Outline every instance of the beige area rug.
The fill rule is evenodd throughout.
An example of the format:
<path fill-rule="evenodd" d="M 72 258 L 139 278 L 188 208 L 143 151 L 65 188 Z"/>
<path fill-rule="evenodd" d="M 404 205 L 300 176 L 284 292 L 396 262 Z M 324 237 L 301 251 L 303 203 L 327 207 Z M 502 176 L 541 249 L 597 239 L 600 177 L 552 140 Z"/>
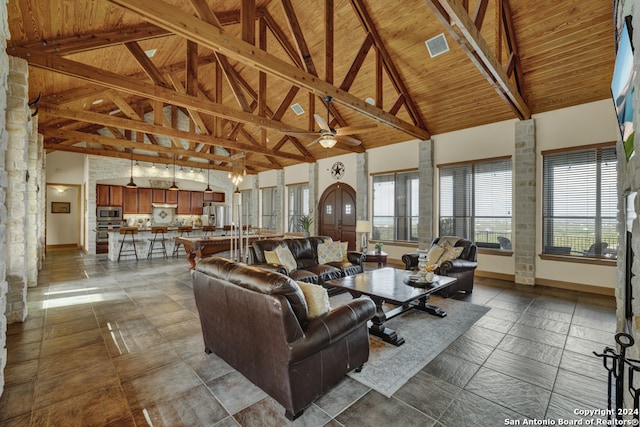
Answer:
<path fill-rule="evenodd" d="M 353 371 L 349 374 L 352 378 L 384 395 L 389 397 L 468 329 L 491 308 L 452 299 L 434 298 L 430 302 L 447 312 L 447 317 L 440 318 L 418 310 L 410 310 L 388 321 L 386 325 L 392 329 L 405 339 L 405 343 L 399 347 L 386 343 L 376 336 L 370 336 L 370 357 L 360 374 Z M 351 299 L 351 295 L 347 293 L 331 297 L 330 302 L 332 307 L 338 306 Z"/>

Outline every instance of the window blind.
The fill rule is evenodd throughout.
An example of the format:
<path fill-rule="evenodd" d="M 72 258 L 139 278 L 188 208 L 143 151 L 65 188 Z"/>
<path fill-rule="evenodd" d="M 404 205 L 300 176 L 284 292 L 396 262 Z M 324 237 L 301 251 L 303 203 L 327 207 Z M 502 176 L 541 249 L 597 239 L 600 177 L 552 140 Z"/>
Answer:
<path fill-rule="evenodd" d="M 615 257 L 617 245 L 616 217 L 617 211 L 617 160 L 614 146 L 543 155 L 543 253 L 579 256 Z"/>

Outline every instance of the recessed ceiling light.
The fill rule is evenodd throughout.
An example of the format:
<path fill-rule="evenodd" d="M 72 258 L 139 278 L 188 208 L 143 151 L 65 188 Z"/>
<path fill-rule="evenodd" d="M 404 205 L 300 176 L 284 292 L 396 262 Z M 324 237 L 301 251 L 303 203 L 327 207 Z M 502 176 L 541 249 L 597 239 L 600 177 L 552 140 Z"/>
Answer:
<path fill-rule="evenodd" d="M 92 103 L 93 105 L 97 105 L 105 101 L 102 99 L 96 99 L 98 100 L 94 100 Z"/>
<path fill-rule="evenodd" d="M 302 106 L 298 103 L 291 105 L 291 108 L 294 112 L 298 116 L 303 114 L 305 111 Z"/>
<path fill-rule="evenodd" d="M 158 49 L 149 49 L 151 50 L 146 50 L 145 53 L 149 58 L 153 57 L 156 54 L 157 50 Z"/>
<path fill-rule="evenodd" d="M 373 98 L 369 97 L 365 99 L 365 102 L 371 105 L 375 105 L 375 100 Z"/>
<path fill-rule="evenodd" d="M 117 110 L 114 110 L 110 112 L 109 111 L 109 115 L 114 115 L 119 113 L 122 111 L 119 109 L 115 109 Z"/>

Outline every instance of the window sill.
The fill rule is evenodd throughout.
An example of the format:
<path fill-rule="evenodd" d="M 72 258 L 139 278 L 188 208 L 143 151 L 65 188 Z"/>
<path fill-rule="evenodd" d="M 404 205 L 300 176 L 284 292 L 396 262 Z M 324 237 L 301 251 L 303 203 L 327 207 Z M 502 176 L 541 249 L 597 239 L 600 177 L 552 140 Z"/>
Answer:
<path fill-rule="evenodd" d="M 383 245 L 395 246 L 400 247 L 408 247 L 413 248 L 417 250 L 419 247 L 418 242 L 412 241 L 394 241 L 374 240 L 369 240 L 369 246 L 371 246 L 375 244 L 376 243 L 383 243 Z"/>
<path fill-rule="evenodd" d="M 559 255 L 543 254 L 539 254 L 540 259 L 547 260 L 578 263 L 597 265 L 610 266 L 617 266 L 617 259 L 599 258 L 581 257 L 575 256 Z"/>
<path fill-rule="evenodd" d="M 477 248 L 477 252 L 478 254 L 482 254 L 500 256 L 511 257 L 513 254 L 513 252 L 509 250 L 490 249 L 488 248 Z"/>

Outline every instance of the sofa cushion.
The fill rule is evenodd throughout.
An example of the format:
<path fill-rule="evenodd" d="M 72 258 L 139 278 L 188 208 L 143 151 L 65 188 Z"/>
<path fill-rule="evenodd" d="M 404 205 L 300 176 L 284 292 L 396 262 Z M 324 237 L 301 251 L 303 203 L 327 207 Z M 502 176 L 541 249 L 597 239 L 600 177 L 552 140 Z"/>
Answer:
<path fill-rule="evenodd" d="M 341 262 L 343 259 L 342 247 L 343 247 L 342 243 L 338 241 L 339 242 L 327 242 L 319 244 L 317 249 L 318 253 L 318 264 L 326 264 L 334 262 Z"/>
<path fill-rule="evenodd" d="M 445 250 L 442 246 L 437 245 L 433 245 L 430 249 L 427 255 L 427 264 L 430 265 L 438 265 L 438 263 L 443 254 L 444 254 Z"/>
<path fill-rule="evenodd" d="M 319 279 L 318 275 L 312 272 L 305 269 L 297 269 L 289 272 L 289 277 L 296 281 L 302 281 L 308 283 L 319 284 Z"/>
<path fill-rule="evenodd" d="M 345 262 L 349 262 L 348 257 L 348 242 L 344 241 L 346 242 L 340 242 L 342 245 L 342 251 L 343 257 L 342 261 Z"/>
<path fill-rule="evenodd" d="M 329 297 L 326 289 L 319 285 L 298 281 L 297 283 L 304 295 L 307 304 L 308 312 L 308 318 L 310 319 L 318 317 L 330 311 Z"/>
<path fill-rule="evenodd" d="M 313 273 L 319 276 L 320 281 L 324 281 L 336 279 L 342 277 L 341 271 L 337 268 L 330 265 L 324 264 L 317 264 L 315 265 L 306 267 L 303 269 Z"/>
<path fill-rule="evenodd" d="M 276 264 L 281 265 L 281 263 L 278 255 L 275 249 L 271 251 L 267 250 L 264 253 L 265 259 L 267 263 L 272 264 Z"/>
<path fill-rule="evenodd" d="M 291 252 L 288 247 L 284 246 L 279 246 L 275 251 L 279 260 L 281 265 L 282 265 L 289 271 L 295 270 L 297 268 L 297 264 L 296 260 Z"/>
<path fill-rule="evenodd" d="M 439 259 L 437 264 L 439 265 L 447 261 L 450 261 L 458 258 L 463 251 L 465 247 L 455 247 L 446 242 L 440 246 L 445 250 Z"/>

